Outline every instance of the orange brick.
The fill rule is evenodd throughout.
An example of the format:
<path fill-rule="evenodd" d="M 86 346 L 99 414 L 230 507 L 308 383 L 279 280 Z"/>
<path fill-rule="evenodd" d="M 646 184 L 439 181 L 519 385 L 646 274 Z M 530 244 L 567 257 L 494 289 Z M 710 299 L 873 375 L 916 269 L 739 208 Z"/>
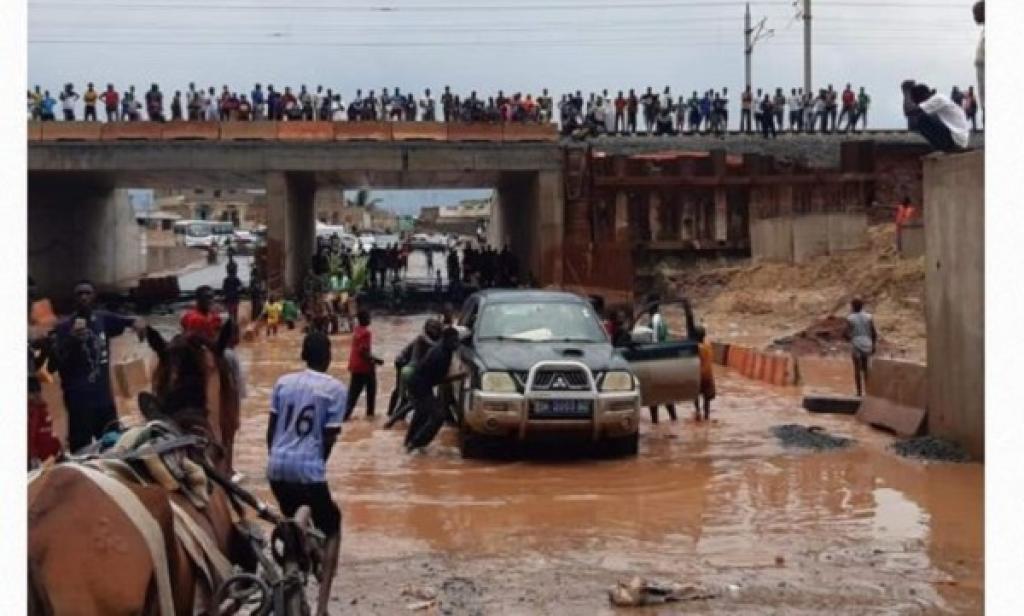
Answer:
<path fill-rule="evenodd" d="M 42 122 L 36 121 L 29 121 L 27 127 L 27 141 L 38 141 L 42 140 Z"/>
<path fill-rule="evenodd" d="M 157 122 L 139 121 L 134 122 L 117 122 L 107 123 L 102 125 L 102 140 L 106 141 L 121 140 L 162 140 L 162 123 Z"/>
<path fill-rule="evenodd" d="M 96 122 L 65 122 L 49 121 L 41 123 L 42 129 L 41 140 L 46 141 L 100 141 L 102 134 L 102 125 Z"/>
<path fill-rule="evenodd" d="M 230 121 L 219 123 L 219 135 L 221 140 L 259 140 L 272 141 L 277 140 L 278 131 L 277 126 L 278 122 L 266 121 Z"/>
<path fill-rule="evenodd" d="M 340 141 L 391 141 L 393 134 L 393 123 L 375 121 L 371 122 L 360 122 L 334 122 L 334 139 Z"/>
<path fill-rule="evenodd" d="M 447 125 L 435 122 L 397 122 L 392 125 L 393 139 L 398 140 L 421 140 L 446 141 L 448 138 Z"/>
<path fill-rule="evenodd" d="M 334 126 L 332 122 L 324 121 L 287 121 L 278 123 L 277 129 L 277 139 L 283 141 L 334 141 Z"/>
<path fill-rule="evenodd" d="M 166 140 L 218 140 L 220 136 L 220 123 L 212 122 L 184 121 L 172 121 L 162 124 L 162 138 Z"/>
<path fill-rule="evenodd" d="M 541 141 L 554 142 L 558 140 L 558 136 L 557 127 L 553 124 L 521 123 L 511 123 L 503 125 L 503 141 Z"/>
<path fill-rule="evenodd" d="M 479 123 L 451 123 L 447 125 L 449 141 L 483 141 L 498 142 L 502 141 L 503 128 L 501 124 Z"/>

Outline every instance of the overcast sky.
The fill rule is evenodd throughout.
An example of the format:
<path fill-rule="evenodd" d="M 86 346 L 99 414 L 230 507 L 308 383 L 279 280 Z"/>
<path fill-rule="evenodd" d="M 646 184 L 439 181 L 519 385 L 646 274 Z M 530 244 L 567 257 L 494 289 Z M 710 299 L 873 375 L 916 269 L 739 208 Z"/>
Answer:
<path fill-rule="evenodd" d="M 155 80 L 167 95 L 193 81 L 202 87 L 227 85 L 247 94 L 254 82 L 331 87 L 350 100 L 356 89 L 441 90 L 446 83 L 458 91 L 537 93 L 546 86 L 553 94 L 578 89 L 585 91 L 671 86 L 674 93 L 730 88 L 733 126 L 738 120 L 738 94 L 743 88 L 743 3 L 724 0 L 462 0 L 30 0 L 28 4 L 28 85 L 39 84 L 55 93 L 63 82 L 113 83 L 121 90 L 133 83 L 140 92 Z M 980 31 L 971 18 L 972 0 L 813 0 L 813 85 L 864 86 L 874 99 L 868 125 L 881 128 L 901 126 L 899 83 L 906 77 L 924 81 L 947 95 L 953 85 L 974 85 L 973 59 Z M 753 87 L 801 87 L 803 79 L 802 23 L 791 0 L 751 3 L 755 25 L 762 16 L 775 35 L 756 44 L 753 59 Z"/>

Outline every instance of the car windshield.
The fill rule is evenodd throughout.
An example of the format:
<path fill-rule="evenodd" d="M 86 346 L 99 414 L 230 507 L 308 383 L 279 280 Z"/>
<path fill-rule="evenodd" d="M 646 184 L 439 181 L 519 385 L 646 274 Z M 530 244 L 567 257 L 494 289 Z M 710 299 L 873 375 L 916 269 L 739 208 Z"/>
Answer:
<path fill-rule="evenodd" d="M 558 341 L 573 342 L 607 342 L 606 334 L 589 305 L 569 302 L 543 302 L 539 303 L 502 303 L 485 306 L 481 314 L 477 330 L 477 339 L 482 340 L 513 340 L 531 342 Z"/>
<path fill-rule="evenodd" d="M 212 234 L 211 233 L 210 226 L 206 224 L 193 224 L 188 226 L 187 231 L 187 235 L 194 237 L 206 237 Z"/>

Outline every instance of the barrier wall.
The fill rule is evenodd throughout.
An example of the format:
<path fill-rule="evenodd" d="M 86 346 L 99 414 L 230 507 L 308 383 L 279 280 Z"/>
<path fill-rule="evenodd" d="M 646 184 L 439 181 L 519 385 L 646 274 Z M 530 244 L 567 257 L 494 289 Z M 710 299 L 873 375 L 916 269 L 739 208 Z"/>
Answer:
<path fill-rule="evenodd" d="M 798 369 L 796 359 L 791 354 L 775 352 L 764 352 L 740 345 L 733 345 L 722 343 L 713 343 L 715 361 L 736 371 L 748 378 L 779 386 L 791 386 L 798 383 Z"/>
<path fill-rule="evenodd" d="M 984 150 L 977 150 L 960 154 L 933 155 L 924 159 L 924 198 L 926 246 L 926 304 L 928 348 L 928 429 L 930 433 L 957 441 L 975 458 L 983 459 L 985 438 L 984 361 Z"/>
<path fill-rule="evenodd" d="M 830 212 L 826 213 L 785 216 L 749 220 L 751 255 L 755 260 L 800 263 L 817 256 L 834 254 L 861 247 L 865 244 L 867 235 L 867 213 Z"/>
<path fill-rule="evenodd" d="M 443 141 L 531 142 L 558 140 L 557 127 L 552 124 L 518 124 L 463 123 L 447 124 L 432 122 L 343 122 L 309 121 L 282 122 L 260 121 L 194 122 L 189 121 L 157 122 L 46 122 L 28 121 L 28 141 L 105 141 L 132 140 L 226 140 L 336 141 L 394 141 L 420 140 Z"/>
<path fill-rule="evenodd" d="M 885 428 L 905 437 L 915 436 L 923 431 L 927 410 L 927 366 L 907 361 L 877 358 L 872 360 L 863 398 L 857 417 L 860 421 L 875 426 Z"/>

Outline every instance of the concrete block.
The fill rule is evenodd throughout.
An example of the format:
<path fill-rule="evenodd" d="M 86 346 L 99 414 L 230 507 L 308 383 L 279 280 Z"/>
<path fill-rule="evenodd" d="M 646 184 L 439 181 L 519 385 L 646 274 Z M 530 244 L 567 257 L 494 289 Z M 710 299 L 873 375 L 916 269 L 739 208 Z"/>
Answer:
<path fill-rule="evenodd" d="M 277 140 L 277 128 L 278 122 L 263 121 L 249 122 L 226 122 L 220 123 L 220 139 L 229 141 L 234 140 L 256 140 L 273 141 Z"/>
<path fill-rule="evenodd" d="M 888 429 L 902 436 L 911 437 L 921 432 L 927 413 L 927 369 L 925 365 L 907 361 L 884 359 L 874 359 L 870 365 L 869 378 L 866 384 L 864 398 L 856 417 L 862 422 Z"/>
<path fill-rule="evenodd" d="M 479 141 L 502 142 L 503 129 L 501 124 L 479 123 L 452 123 L 447 125 L 449 141 Z"/>
<path fill-rule="evenodd" d="M 42 141 L 42 127 L 43 123 L 38 121 L 29 121 L 27 124 L 27 141 Z"/>
<path fill-rule="evenodd" d="M 811 214 L 809 215 L 799 216 L 792 218 L 793 258 L 793 263 L 802 263 L 814 257 L 829 254 L 829 214 Z"/>
<path fill-rule="evenodd" d="M 41 141 L 101 141 L 103 125 L 97 122 L 65 122 L 50 121 L 42 123 L 41 136 Z"/>
<path fill-rule="evenodd" d="M 162 139 L 162 123 L 157 122 L 139 121 L 132 122 L 117 122 L 102 124 L 102 141 L 129 140 L 151 140 L 158 141 Z"/>
<path fill-rule="evenodd" d="M 553 142 L 558 141 L 557 127 L 553 124 L 533 124 L 511 123 L 503 126 L 502 137 L 502 141 L 532 141 Z"/>
<path fill-rule="evenodd" d="M 911 259 L 920 257 L 924 255 L 926 251 L 925 229 L 923 224 L 918 223 L 903 226 L 898 230 L 897 241 L 900 257 Z"/>
<path fill-rule="evenodd" d="M 858 249 L 865 246 L 867 238 L 867 213 L 846 213 L 834 212 L 827 214 L 828 250 L 829 254 L 835 254 L 839 252 Z"/>
<path fill-rule="evenodd" d="M 793 219 L 789 216 L 763 219 L 750 219 L 750 228 L 751 254 L 755 261 L 784 262 L 793 262 Z"/>
<path fill-rule="evenodd" d="M 394 137 L 394 128 L 392 123 L 384 122 L 334 122 L 334 139 L 338 141 L 356 141 L 360 140 L 371 141 L 391 141 Z M 406 123 L 394 123 L 396 125 Z"/>
<path fill-rule="evenodd" d="M 448 137 L 447 132 L 447 125 L 435 122 L 396 122 L 386 126 L 391 127 L 392 135 L 392 139 L 398 141 L 415 140 L 446 141 Z"/>
<path fill-rule="evenodd" d="M 183 121 L 173 121 L 162 124 L 162 138 L 165 140 L 218 140 L 220 137 L 220 124 L 213 122 Z"/>
<path fill-rule="evenodd" d="M 334 140 L 334 123 L 326 121 L 287 121 L 277 123 L 277 138 L 281 141 L 330 141 Z"/>

